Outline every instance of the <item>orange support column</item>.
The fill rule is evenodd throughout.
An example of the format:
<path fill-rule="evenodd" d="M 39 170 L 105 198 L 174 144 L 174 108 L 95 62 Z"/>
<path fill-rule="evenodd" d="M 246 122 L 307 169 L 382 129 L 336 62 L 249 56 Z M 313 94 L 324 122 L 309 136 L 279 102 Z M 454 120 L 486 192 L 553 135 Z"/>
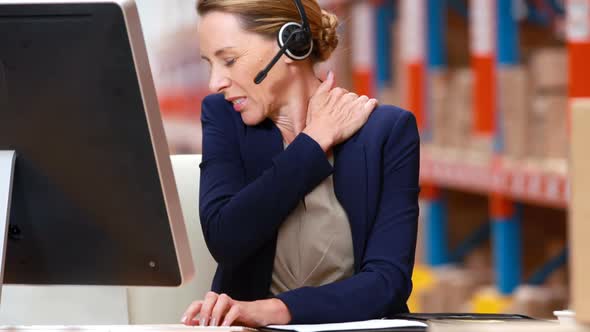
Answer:
<path fill-rule="evenodd" d="M 401 51 L 402 60 L 404 64 L 407 79 L 406 86 L 405 106 L 415 115 L 419 128 L 423 129 L 425 121 L 425 81 L 426 70 L 425 69 L 425 5 L 424 0 L 400 0 L 400 10 L 402 43 L 403 47 Z"/>
<path fill-rule="evenodd" d="M 353 80 L 353 90 L 358 94 L 373 97 L 375 92 L 374 85 L 374 75 L 375 41 L 376 37 L 374 31 L 374 4 L 367 1 L 356 1 L 352 6 L 352 27 L 351 31 L 352 37 L 352 58 L 353 70 L 352 74 Z"/>
<path fill-rule="evenodd" d="M 494 60 L 493 56 L 483 55 L 473 55 L 472 62 L 472 66 L 474 73 L 474 130 L 477 136 L 491 137 L 495 129 L 494 123 L 495 101 L 495 87 Z"/>
<path fill-rule="evenodd" d="M 472 63 L 472 68 L 474 77 L 473 128 L 475 138 L 484 140 L 491 146 L 495 128 L 496 93 L 495 66 L 495 1 L 491 0 L 471 0 L 470 21 L 470 28 Z"/>
<path fill-rule="evenodd" d="M 590 0 L 568 0 L 566 9 L 567 21 L 568 56 L 568 69 L 569 81 L 568 94 L 570 99 L 581 97 L 590 97 L 590 86 L 589 82 L 590 74 Z"/>

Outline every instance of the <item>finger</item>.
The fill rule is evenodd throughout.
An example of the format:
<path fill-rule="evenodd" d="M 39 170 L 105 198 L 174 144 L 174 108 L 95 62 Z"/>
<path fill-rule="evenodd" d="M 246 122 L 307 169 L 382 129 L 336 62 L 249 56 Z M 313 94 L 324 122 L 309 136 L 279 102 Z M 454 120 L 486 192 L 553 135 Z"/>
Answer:
<path fill-rule="evenodd" d="M 370 99 L 364 104 L 363 109 L 367 114 L 370 114 L 376 107 L 378 103 L 379 102 L 375 99 L 374 98 Z"/>
<path fill-rule="evenodd" d="M 365 95 L 360 95 L 362 96 L 358 97 L 356 101 L 360 104 L 363 105 L 369 101 L 369 97 Z"/>
<path fill-rule="evenodd" d="M 207 326 L 208 324 L 209 319 L 211 316 L 213 307 L 214 307 L 218 297 L 218 294 L 214 292 L 208 292 L 203 303 L 202 307 L 201 307 L 199 324 L 202 326 Z"/>
<path fill-rule="evenodd" d="M 338 105 L 338 103 L 342 101 L 342 97 L 348 93 L 349 92 L 345 89 L 338 87 L 336 87 L 330 91 L 327 102 L 328 105 L 333 106 Z"/>
<path fill-rule="evenodd" d="M 232 303 L 232 299 L 226 294 L 221 294 L 218 298 L 212 311 L 211 318 L 209 326 L 217 326 L 222 323 L 222 319 L 223 319 L 227 311 L 229 310 Z"/>
<path fill-rule="evenodd" d="M 334 73 L 331 71 L 329 71 L 325 80 L 320 85 L 316 91 L 315 94 L 324 94 L 329 92 L 334 86 Z"/>
<path fill-rule="evenodd" d="M 359 98 L 359 97 L 356 93 L 352 92 L 350 92 L 346 94 L 346 98 L 350 100 L 351 101 L 353 101 Z"/>
<path fill-rule="evenodd" d="M 240 315 L 240 310 L 241 310 L 239 305 L 233 305 L 227 313 L 223 321 L 222 326 L 229 326 L 235 322 L 239 317 Z"/>
<path fill-rule="evenodd" d="M 355 101 L 356 101 L 358 97 L 357 93 L 349 92 L 340 97 L 340 98 L 336 104 L 335 107 L 342 110 L 346 109 L 350 109 L 351 107 L 355 106 Z"/>
<path fill-rule="evenodd" d="M 186 325 L 195 325 L 194 319 L 201 309 L 203 301 L 194 301 L 187 309 L 183 315 L 181 322 Z"/>
<path fill-rule="evenodd" d="M 368 112 L 365 109 L 365 105 L 369 102 L 370 98 L 365 95 L 362 95 L 355 100 L 353 104 L 354 104 L 354 109 L 358 111 L 362 111 L 364 113 Z"/>
<path fill-rule="evenodd" d="M 352 92 L 350 92 L 346 94 L 345 93 L 344 100 L 345 98 L 348 103 L 351 103 L 357 100 L 359 97 L 356 93 Z"/>

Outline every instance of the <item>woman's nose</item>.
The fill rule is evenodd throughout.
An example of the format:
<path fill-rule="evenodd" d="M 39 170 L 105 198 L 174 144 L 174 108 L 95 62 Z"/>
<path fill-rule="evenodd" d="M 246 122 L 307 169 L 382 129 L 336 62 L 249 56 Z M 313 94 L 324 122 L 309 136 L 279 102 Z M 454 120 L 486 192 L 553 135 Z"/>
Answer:
<path fill-rule="evenodd" d="M 231 83 L 230 79 L 224 75 L 220 75 L 212 72 L 211 77 L 209 83 L 209 89 L 214 93 L 218 93 L 229 87 Z"/>

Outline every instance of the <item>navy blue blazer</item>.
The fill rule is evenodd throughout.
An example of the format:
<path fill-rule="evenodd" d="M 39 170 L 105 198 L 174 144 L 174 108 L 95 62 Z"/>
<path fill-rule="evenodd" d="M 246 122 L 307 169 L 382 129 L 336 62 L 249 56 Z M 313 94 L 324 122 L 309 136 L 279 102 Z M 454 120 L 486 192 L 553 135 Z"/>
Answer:
<path fill-rule="evenodd" d="M 203 148 L 200 184 L 200 218 L 205 241 L 218 266 L 211 290 L 220 293 L 225 293 L 238 300 L 255 300 L 269 297 L 278 228 L 302 198 L 328 176 L 333 174 L 335 195 L 348 215 L 351 229 L 354 255 L 354 275 L 347 279 L 318 287 L 304 287 L 276 295 L 289 307 L 293 323 L 318 323 L 373 319 L 408 311 L 406 303 L 412 288 L 411 278 L 414 261 L 417 232 L 419 182 L 419 135 L 413 114 L 393 106 L 379 106 L 372 113 L 367 123 L 350 139 L 334 148 L 334 167 L 318 143 L 302 132 L 284 149 L 282 136 L 278 128 L 269 119 L 256 126 L 246 126 L 239 115 L 221 94 L 207 96 L 202 103 Z"/>

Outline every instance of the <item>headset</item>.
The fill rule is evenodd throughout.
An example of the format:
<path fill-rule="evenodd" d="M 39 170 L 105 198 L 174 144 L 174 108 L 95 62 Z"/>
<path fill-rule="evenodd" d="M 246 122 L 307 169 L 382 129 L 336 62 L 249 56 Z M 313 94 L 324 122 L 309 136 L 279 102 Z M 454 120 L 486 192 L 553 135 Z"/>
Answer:
<path fill-rule="evenodd" d="M 281 48 L 266 67 L 257 74 L 254 80 L 254 84 L 260 84 L 267 75 L 270 70 L 284 53 L 293 60 L 302 60 L 308 58 L 313 49 L 313 43 L 310 25 L 305 12 L 304 7 L 300 0 L 294 0 L 297 9 L 301 18 L 301 23 L 295 22 L 289 22 L 284 24 L 279 31 L 277 35 L 277 42 Z"/>

